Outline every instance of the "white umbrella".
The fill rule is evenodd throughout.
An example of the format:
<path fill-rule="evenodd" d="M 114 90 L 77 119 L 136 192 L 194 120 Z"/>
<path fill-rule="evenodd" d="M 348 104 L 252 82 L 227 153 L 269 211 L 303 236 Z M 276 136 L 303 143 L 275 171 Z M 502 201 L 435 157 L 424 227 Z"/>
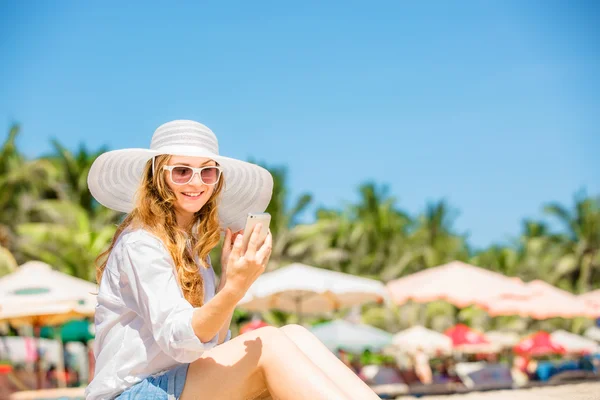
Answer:
<path fill-rule="evenodd" d="M 514 332 L 494 331 L 490 331 L 485 333 L 486 338 L 493 344 L 501 348 L 511 348 L 517 344 L 520 340 L 520 336 Z"/>
<path fill-rule="evenodd" d="M 74 318 L 93 316 L 95 311 L 97 286 L 91 283 L 54 270 L 47 264 L 37 261 L 32 261 L 22 265 L 16 272 L 0 278 L 0 322 L 5 321 L 15 326 L 30 325 L 34 327 L 34 335 L 38 337 L 41 325 L 59 325 Z M 41 369 L 38 365 L 38 386 L 41 386 Z M 62 361 L 58 366 L 59 373 L 63 371 Z M 63 383 L 60 379 L 59 384 Z M 35 362 L 39 363 L 39 359 Z"/>
<path fill-rule="evenodd" d="M 314 267 L 297 263 L 285 267 L 265 274 L 259 277 L 250 288 L 238 305 L 250 311 L 263 311 L 271 309 L 278 309 L 299 314 L 311 314 L 322 313 L 365 303 L 386 300 L 385 286 L 379 281 Z"/>
<path fill-rule="evenodd" d="M 569 353 L 596 353 L 599 349 L 599 345 L 595 341 L 591 340 L 579 335 L 562 330 L 557 330 L 550 334 L 552 341 L 560 345 Z"/>
<path fill-rule="evenodd" d="M 415 326 L 397 333 L 393 337 L 393 348 L 402 353 L 407 353 L 411 354 L 416 352 L 420 348 L 424 352 L 433 356 L 439 353 L 446 354 L 452 354 L 452 341 L 447 335 L 419 326 Z"/>
<path fill-rule="evenodd" d="M 316 337 L 324 343 L 326 347 L 332 351 L 340 349 L 353 353 L 361 353 L 367 349 L 374 352 L 378 351 L 389 345 L 392 340 L 392 335 L 387 332 L 371 326 L 363 324 L 356 324 L 343 320 L 336 320 L 327 322 L 314 326 L 310 330 Z"/>
<path fill-rule="evenodd" d="M 28 325 L 59 325 L 71 319 L 79 317 L 93 316 L 97 299 L 94 294 L 97 290 L 96 285 L 54 270 L 47 264 L 37 261 L 32 261 L 22 265 L 17 271 L 0 279 L 0 321 L 9 321 L 13 326 Z"/>

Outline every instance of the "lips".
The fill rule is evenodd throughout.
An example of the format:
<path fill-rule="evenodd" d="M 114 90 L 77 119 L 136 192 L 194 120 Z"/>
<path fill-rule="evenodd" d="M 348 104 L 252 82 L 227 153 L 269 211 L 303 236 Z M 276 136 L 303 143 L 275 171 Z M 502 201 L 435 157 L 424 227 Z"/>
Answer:
<path fill-rule="evenodd" d="M 201 192 L 181 192 L 182 194 L 183 195 L 188 198 L 193 199 L 199 198 L 204 192 L 203 191 Z"/>

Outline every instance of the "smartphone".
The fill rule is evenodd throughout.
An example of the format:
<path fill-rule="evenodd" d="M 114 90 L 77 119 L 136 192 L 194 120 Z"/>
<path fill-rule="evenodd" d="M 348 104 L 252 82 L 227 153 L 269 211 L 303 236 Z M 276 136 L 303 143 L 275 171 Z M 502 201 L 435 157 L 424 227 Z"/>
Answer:
<path fill-rule="evenodd" d="M 243 249 L 245 250 L 249 244 L 250 238 L 255 227 L 258 222 L 262 225 L 261 229 L 259 233 L 259 242 L 263 242 L 268 234 L 271 217 L 269 213 L 263 212 L 265 213 L 248 213 L 246 224 L 244 229 L 243 240 Z"/>

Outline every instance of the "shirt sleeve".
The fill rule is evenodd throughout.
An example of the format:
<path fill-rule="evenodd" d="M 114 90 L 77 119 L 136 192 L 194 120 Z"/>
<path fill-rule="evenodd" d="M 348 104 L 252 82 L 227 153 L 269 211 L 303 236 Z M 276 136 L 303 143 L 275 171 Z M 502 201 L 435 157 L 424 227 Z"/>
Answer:
<path fill-rule="evenodd" d="M 146 322 L 161 350 L 180 363 L 187 363 L 195 361 L 202 353 L 216 345 L 216 337 L 207 343 L 202 343 L 193 330 L 191 323 L 194 310 L 193 306 L 184 298 L 176 279 L 171 258 L 165 248 L 157 241 L 150 239 L 124 243 L 123 256 L 120 264 L 122 272 L 120 284 L 128 286 L 131 294 L 124 299 L 132 304 L 126 304 L 137 312 Z"/>

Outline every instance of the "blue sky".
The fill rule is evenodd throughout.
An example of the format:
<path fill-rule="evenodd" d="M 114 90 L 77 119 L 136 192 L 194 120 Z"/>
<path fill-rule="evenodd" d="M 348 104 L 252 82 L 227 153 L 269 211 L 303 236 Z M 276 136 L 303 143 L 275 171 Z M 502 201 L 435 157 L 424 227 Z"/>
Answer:
<path fill-rule="evenodd" d="M 570 206 L 576 191 L 586 189 L 589 194 L 600 194 L 600 3 L 591 1 L 478 1 L 454 2 L 427 1 L 353 2 L 173 2 L 144 2 L 17 1 L 0 3 L 0 126 L 6 131 L 13 120 L 22 123 L 21 147 L 31 158 L 49 152 L 52 137 L 74 150 L 83 142 L 88 148 L 148 147 L 152 131 L 164 121 L 181 118 L 195 119 L 211 127 L 219 137 L 222 154 L 245 159 L 251 157 L 275 165 L 287 165 L 292 196 L 310 191 L 319 206 L 340 207 L 357 199 L 358 184 L 371 180 L 388 185 L 400 207 L 414 214 L 423 210 L 427 202 L 444 198 L 460 212 L 454 225 L 477 247 L 504 241 L 519 234 L 523 217 L 540 217 L 543 204 L 554 200 Z"/>

